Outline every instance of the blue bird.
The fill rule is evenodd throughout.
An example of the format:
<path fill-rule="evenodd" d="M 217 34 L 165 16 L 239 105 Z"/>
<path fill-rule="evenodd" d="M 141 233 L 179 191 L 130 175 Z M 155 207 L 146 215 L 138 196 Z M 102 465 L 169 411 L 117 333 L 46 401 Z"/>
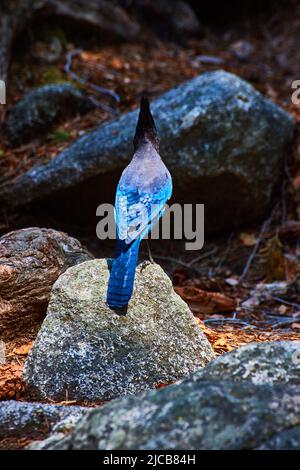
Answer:
<path fill-rule="evenodd" d="M 127 309 L 127 305 L 132 295 L 135 273 L 140 243 L 143 237 L 148 233 L 163 214 L 166 202 L 172 195 L 172 181 L 170 173 L 164 164 L 159 154 L 159 142 L 155 125 L 150 109 L 148 100 L 142 96 L 139 115 L 134 141 L 134 154 L 130 163 L 122 173 L 117 189 L 115 203 L 115 216 L 117 231 L 117 247 L 110 273 L 107 294 L 107 303 L 110 308 L 117 310 Z"/>

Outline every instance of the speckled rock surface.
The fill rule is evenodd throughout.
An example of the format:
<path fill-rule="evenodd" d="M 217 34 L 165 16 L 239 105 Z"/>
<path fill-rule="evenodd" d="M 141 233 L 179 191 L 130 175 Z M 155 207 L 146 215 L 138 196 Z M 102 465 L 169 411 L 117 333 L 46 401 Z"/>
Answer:
<path fill-rule="evenodd" d="M 222 355 L 211 362 L 202 370 L 196 373 L 195 376 L 209 380 L 249 381 L 256 385 L 279 383 L 300 385 L 300 341 L 273 341 L 275 342 L 255 343 L 246 345 L 226 354 Z"/>
<path fill-rule="evenodd" d="M 38 335 L 25 367 L 25 379 L 32 393 L 39 397 L 57 400 L 64 400 L 67 392 L 69 399 L 81 399 L 94 401 L 111 399 L 121 395 L 132 394 L 153 388 L 158 384 L 172 382 L 206 365 L 215 355 L 185 302 L 174 292 L 170 279 L 157 264 L 143 263 L 137 267 L 134 293 L 129 305 L 127 316 L 120 316 L 108 308 L 105 302 L 109 271 L 105 259 L 89 261 L 67 270 L 56 282 L 53 288 L 46 318 Z"/>
<path fill-rule="evenodd" d="M 262 444 L 257 450 L 300 450 L 300 425 L 296 426 L 278 433 L 276 433 L 267 441 Z"/>
<path fill-rule="evenodd" d="M 50 84 L 35 89 L 26 94 L 18 103 L 11 108 L 6 118 L 2 129 L 5 137 L 12 146 L 20 145 L 40 136 L 49 131 L 54 123 L 63 116 L 71 116 L 77 113 L 84 113 L 94 108 L 94 106 L 87 96 L 74 86 L 69 84 Z"/>
<path fill-rule="evenodd" d="M 219 230 L 254 221 L 262 218 L 270 202 L 271 194 L 279 178 L 282 165 L 285 144 L 290 139 L 294 126 L 293 118 L 254 89 L 251 85 L 232 74 L 222 71 L 216 71 L 203 74 L 169 91 L 153 102 L 151 107 L 161 140 L 160 153 L 172 175 L 174 183 L 174 199 L 183 202 L 205 203 L 205 222 L 207 231 Z M 0 188 L 1 205 L 16 206 L 51 194 L 56 216 L 59 210 L 64 217 L 82 217 L 93 222 L 97 206 L 104 201 L 113 200 L 115 188 L 120 174 L 132 156 L 132 141 L 137 120 L 137 110 L 104 125 L 82 137 L 47 164 L 35 167 L 15 181 L 13 185 Z M 64 198 L 57 191 L 61 189 L 66 190 Z M 54 197 L 57 193 L 58 203 Z"/>
<path fill-rule="evenodd" d="M 280 341 L 282 342 L 256 343 L 248 345 L 211 361 L 206 367 L 177 383 L 161 390 L 144 393 L 136 397 L 128 397 L 116 400 L 98 409 L 90 411 L 76 425 L 69 435 L 54 434 L 44 441 L 32 444 L 32 448 L 37 449 L 160 449 L 300 449 L 300 379 L 299 342 Z"/>
<path fill-rule="evenodd" d="M 69 267 L 94 258 L 79 241 L 65 233 L 56 230 L 36 227 L 31 227 L 10 232 L 0 237 L 0 336 L 2 340 L 15 338 L 17 334 L 29 328 L 38 328 L 46 312 L 52 286 L 59 276 Z"/>
<path fill-rule="evenodd" d="M 11 400 L 9 401 L 0 402 L 0 437 L 21 436 L 26 436 L 41 432 L 49 432 L 52 430 L 56 432 L 60 431 L 62 435 L 76 425 L 78 419 L 89 410 L 87 408 L 76 406 L 53 405 L 38 403 L 29 403 Z M 60 423 L 59 427 L 55 427 L 56 423 Z"/>
<path fill-rule="evenodd" d="M 116 400 L 98 409 L 92 410 L 79 422 L 72 434 L 47 447 L 54 449 L 99 449 L 103 450 L 174 449 L 196 450 L 209 449 L 256 449 L 264 445 L 279 448 L 288 448 L 292 439 L 293 448 L 300 447 L 300 390 L 299 385 L 276 384 L 272 385 L 255 385 L 249 382 L 208 381 L 195 377 L 194 380 L 188 380 L 157 391 L 152 391 L 137 397 L 129 397 Z"/>

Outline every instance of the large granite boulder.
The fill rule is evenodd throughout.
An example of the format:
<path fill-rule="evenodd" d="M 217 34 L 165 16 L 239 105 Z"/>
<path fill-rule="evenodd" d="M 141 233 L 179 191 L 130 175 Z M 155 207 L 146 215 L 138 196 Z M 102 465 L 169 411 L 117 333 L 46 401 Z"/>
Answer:
<path fill-rule="evenodd" d="M 222 71 L 216 71 L 203 74 L 167 92 L 152 103 L 152 109 L 161 140 L 160 152 L 173 177 L 174 185 L 174 198 L 183 203 L 205 203 L 205 221 L 207 231 L 230 229 L 240 224 L 250 223 L 261 218 L 270 204 L 272 192 L 279 178 L 283 162 L 284 148 L 291 136 L 294 128 L 293 118 L 257 91 L 251 85 L 232 74 Z M 56 215 L 60 212 L 65 216 L 95 222 L 96 207 L 101 203 L 113 201 L 117 179 L 131 157 L 132 141 L 137 120 L 136 110 L 102 126 L 82 137 L 47 164 L 38 166 L 18 178 L 13 185 L 0 187 L 1 205 L 16 206 L 48 196 L 47 209 L 52 207 Z"/>
<path fill-rule="evenodd" d="M 47 314 L 25 366 L 25 379 L 31 392 L 36 396 L 44 399 L 63 400 L 67 395 L 69 399 L 96 401 L 107 400 L 122 395 L 133 394 L 175 381 L 207 364 L 214 356 L 211 347 L 185 302 L 174 292 L 170 279 L 158 265 L 149 263 L 140 264 L 137 268 L 134 292 L 126 316 L 120 316 L 106 305 L 106 293 L 109 274 L 109 266 L 106 259 L 89 261 L 69 269 L 58 279 L 53 287 Z"/>
<path fill-rule="evenodd" d="M 211 362 L 207 367 L 176 384 L 163 389 L 142 394 L 138 396 L 118 399 L 100 408 L 91 411 L 80 421 L 68 437 L 53 436 L 51 440 L 32 445 L 34 449 L 99 449 L 103 450 L 172 449 L 196 450 L 201 449 L 300 449 L 300 416 L 299 343 L 280 342 L 268 344 L 253 344 L 227 354 Z M 282 373 L 286 366 L 286 375 Z"/>

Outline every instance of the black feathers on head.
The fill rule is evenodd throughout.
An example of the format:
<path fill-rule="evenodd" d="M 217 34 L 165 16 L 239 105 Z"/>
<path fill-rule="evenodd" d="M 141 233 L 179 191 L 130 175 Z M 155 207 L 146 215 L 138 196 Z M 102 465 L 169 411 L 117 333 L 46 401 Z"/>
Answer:
<path fill-rule="evenodd" d="M 141 100 L 139 116 L 135 134 L 133 142 L 135 151 L 138 148 L 140 144 L 146 141 L 150 141 L 157 151 L 159 147 L 159 141 L 155 124 L 151 112 L 148 99 L 146 97 L 142 96 Z"/>

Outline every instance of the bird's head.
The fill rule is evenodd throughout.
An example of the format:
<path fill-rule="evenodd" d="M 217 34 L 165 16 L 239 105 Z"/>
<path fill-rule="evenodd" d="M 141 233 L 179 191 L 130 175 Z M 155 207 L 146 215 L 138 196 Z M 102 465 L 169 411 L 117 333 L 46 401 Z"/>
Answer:
<path fill-rule="evenodd" d="M 150 142 L 158 153 L 159 147 L 159 141 L 155 124 L 153 117 L 151 113 L 149 102 L 146 97 L 142 96 L 140 106 L 139 116 L 136 128 L 136 130 L 133 142 L 134 146 L 134 150 L 136 151 L 140 145 L 146 141 Z"/>

